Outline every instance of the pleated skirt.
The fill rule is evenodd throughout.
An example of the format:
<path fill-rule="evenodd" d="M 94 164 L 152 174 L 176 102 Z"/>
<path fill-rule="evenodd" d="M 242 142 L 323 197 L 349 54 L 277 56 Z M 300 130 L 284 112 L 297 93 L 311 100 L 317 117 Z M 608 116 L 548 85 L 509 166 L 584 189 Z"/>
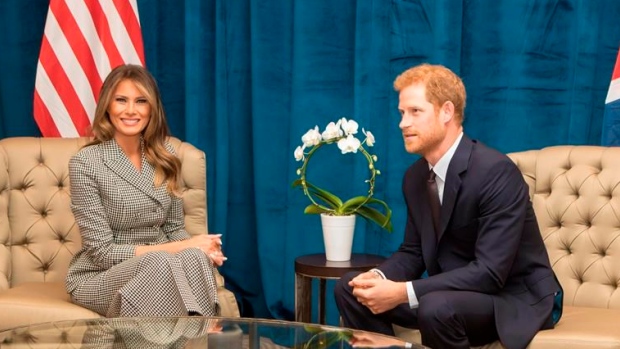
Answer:
<path fill-rule="evenodd" d="M 151 252 L 130 259 L 116 265 L 90 279 L 75 289 L 71 295 L 74 302 L 107 317 L 179 316 L 194 315 L 212 316 L 219 315 L 219 305 L 213 263 L 202 251 L 196 248 L 190 248 L 175 254 L 161 251 Z"/>

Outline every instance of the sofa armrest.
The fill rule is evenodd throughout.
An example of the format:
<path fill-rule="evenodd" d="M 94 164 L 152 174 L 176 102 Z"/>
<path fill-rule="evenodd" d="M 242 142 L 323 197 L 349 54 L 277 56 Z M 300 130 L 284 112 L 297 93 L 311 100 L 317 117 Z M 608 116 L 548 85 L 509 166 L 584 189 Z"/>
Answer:
<path fill-rule="evenodd" d="M 224 279 L 222 275 L 216 270 L 214 276 L 215 276 L 217 287 L 217 292 L 220 305 L 220 316 L 229 317 L 240 317 L 240 313 L 236 299 L 233 293 L 224 287 Z"/>
<path fill-rule="evenodd" d="M 10 247 L 10 229 L 8 215 L 8 207 L 10 191 L 8 173 L 8 159 L 5 148 L 0 143 L 0 291 L 9 289 L 10 285 L 10 272 L 11 268 Z"/>

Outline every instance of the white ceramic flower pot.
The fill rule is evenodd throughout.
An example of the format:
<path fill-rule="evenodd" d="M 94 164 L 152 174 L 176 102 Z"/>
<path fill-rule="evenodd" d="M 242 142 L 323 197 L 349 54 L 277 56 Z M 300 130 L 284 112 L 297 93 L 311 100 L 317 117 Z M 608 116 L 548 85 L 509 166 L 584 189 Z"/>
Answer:
<path fill-rule="evenodd" d="M 352 246 L 355 226 L 355 215 L 343 216 L 332 216 L 324 214 L 321 214 L 321 218 L 326 257 L 327 261 L 347 261 L 351 259 Z"/>

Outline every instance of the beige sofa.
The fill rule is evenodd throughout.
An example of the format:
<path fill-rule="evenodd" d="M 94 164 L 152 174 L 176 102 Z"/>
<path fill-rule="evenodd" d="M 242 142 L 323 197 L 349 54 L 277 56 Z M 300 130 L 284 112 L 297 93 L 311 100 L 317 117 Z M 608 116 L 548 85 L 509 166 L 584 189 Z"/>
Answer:
<path fill-rule="evenodd" d="M 50 138 L 15 137 L 0 140 L 0 332 L 9 329 L 29 324 L 53 321 L 100 317 L 98 314 L 71 303 L 70 298 L 63 287 L 70 259 L 80 247 L 81 239 L 70 208 L 68 161 L 89 139 L 83 138 L 68 139 Z M 186 228 L 192 234 L 207 234 L 206 171 L 205 154 L 190 144 L 172 137 L 171 142 L 182 162 L 182 185 Z M 234 295 L 224 288 L 223 278 L 218 274 L 219 296 L 223 316 L 238 317 L 239 312 Z"/>
<path fill-rule="evenodd" d="M 539 332 L 527 348 L 534 349 L 613 348 L 620 348 L 620 147 L 574 146 L 555 146 L 539 150 L 511 153 L 510 157 L 517 164 L 530 188 L 530 194 L 552 266 L 564 290 L 564 305 L 563 316 L 554 329 Z M 419 332 L 396 327 L 396 331 L 399 336 L 413 342 L 419 342 Z M 503 348 L 499 342 L 484 348 Z"/>

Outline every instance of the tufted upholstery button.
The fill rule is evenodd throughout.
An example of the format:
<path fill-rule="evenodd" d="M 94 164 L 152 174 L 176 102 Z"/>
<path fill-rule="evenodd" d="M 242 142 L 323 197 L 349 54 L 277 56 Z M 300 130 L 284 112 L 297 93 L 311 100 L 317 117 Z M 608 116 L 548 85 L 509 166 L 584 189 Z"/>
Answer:
<path fill-rule="evenodd" d="M 43 211 L 40 213 L 42 217 L 46 217 L 48 215 L 47 211 Z"/>

